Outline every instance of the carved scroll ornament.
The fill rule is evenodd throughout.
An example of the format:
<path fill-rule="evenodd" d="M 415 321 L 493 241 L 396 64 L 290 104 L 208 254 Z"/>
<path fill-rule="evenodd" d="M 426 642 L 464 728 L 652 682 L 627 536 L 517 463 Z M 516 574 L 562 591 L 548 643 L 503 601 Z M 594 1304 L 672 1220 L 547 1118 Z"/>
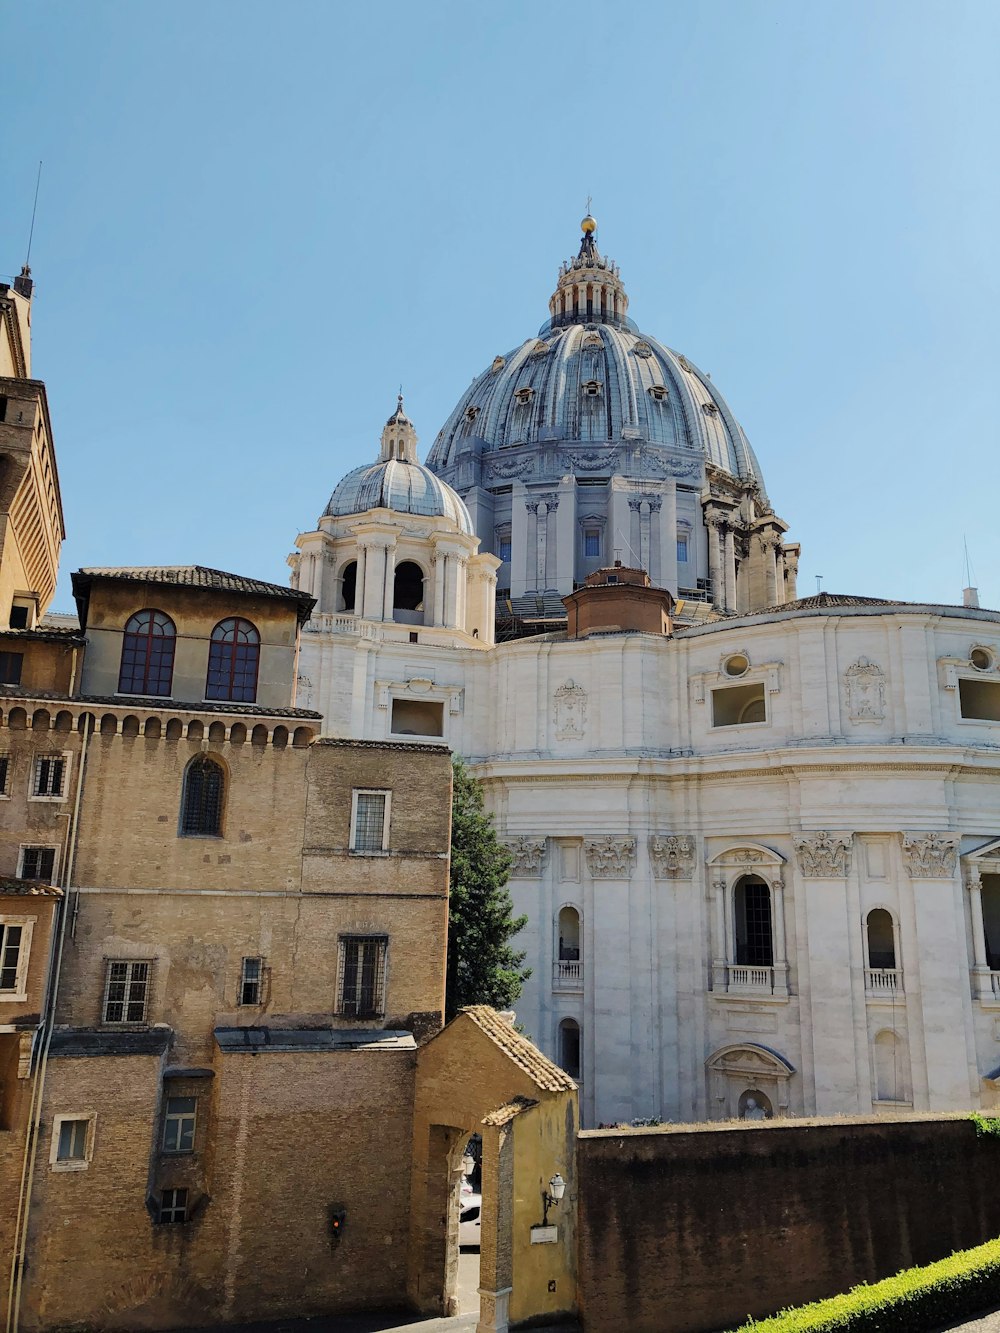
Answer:
<path fill-rule="evenodd" d="M 825 830 L 813 834 L 795 838 L 794 842 L 801 873 L 808 877 L 844 877 L 848 872 L 854 834 L 834 835 Z"/>
<path fill-rule="evenodd" d="M 960 834 L 940 834 L 935 832 L 910 834 L 902 834 L 904 862 L 909 875 L 914 878 L 949 878 L 953 875 L 956 864 Z"/>
<path fill-rule="evenodd" d="M 519 878 L 538 877 L 543 871 L 547 845 L 545 839 L 531 838 L 522 835 L 507 844 L 513 859 L 510 877 Z"/>

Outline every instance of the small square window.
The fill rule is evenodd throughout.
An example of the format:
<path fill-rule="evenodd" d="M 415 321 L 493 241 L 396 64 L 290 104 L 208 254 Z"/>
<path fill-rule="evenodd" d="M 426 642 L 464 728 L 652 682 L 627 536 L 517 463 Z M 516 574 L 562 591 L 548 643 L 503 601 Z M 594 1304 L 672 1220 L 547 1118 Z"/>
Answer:
<path fill-rule="evenodd" d="M 259 1006 L 262 998 L 263 962 L 262 957 L 243 957 L 240 980 L 239 1001 L 240 1006 Z"/>
<path fill-rule="evenodd" d="M 102 1017 L 103 1023 L 112 1025 L 143 1024 L 146 1020 L 151 965 L 149 961 L 113 960 L 108 961 Z"/>
<path fill-rule="evenodd" d="M 388 940 L 383 936 L 351 936 L 340 938 L 341 952 L 340 989 L 337 1009 L 342 1015 L 360 1018 L 374 1018 L 382 1016 L 385 1010 L 385 968 Z"/>
<path fill-rule="evenodd" d="M 599 528 L 589 528 L 584 530 L 584 551 L 585 557 L 592 558 L 601 556 L 601 533 Z"/>
<path fill-rule="evenodd" d="M 29 607 L 23 604 L 19 605 L 15 604 L 11 608 L 9 619 L 9 627 L 12 629 L 23 629 L 28 628 L 29 612 Z"/>
<path fill-rule="evenodd" d="M 599 382 L 595 380 L 591 380 L 583 383 L 581 387 L 584 396 L 588 396 L 595 397 L 600 395 L 601 390 L 601 386 Z"/>
<path fill-rule="evenodd" d="M 53 1170 L 85 1170 L 93 1154 L 95 1115 L 70 1115 L 56 1115 L 53 1120 L 52 1137 L 50 1152 L 50 1165 Z"/>
<path fill-rule="evenodd" d="M 184 1188 L 174 1188 L 161 1191 L 158 1219 L 159 1223 L 180 1224 L 186 1223 L 188 1208 L 188 1190 Z"/>
<path fill-rule="evenodd" d="M 23 653 L 11 652 L 0 652 L 0 684 L 17 685 L 21 683 L 23 663 Z"/>
<path fill-rule="evenodd" d="M 193 1152 L 195 1147 L 196 1115 L 196 1098 L 187 1096 L 167 1097 L 163 1136 L 163 1152 L 176 1154 Z"/>
<path fill-rule="evenodd" d="M 350 851 L 365 853 L 383 852 L 387 845 L 389 792 L 383 791 L 367 791 L 355 790 L 354 795 L 354 808 L 352 822 Z"/>
<path fill-rule="evenodd" d="M 678 536 L 676 544 L 677 556 L 677 560 L 682 563 L 688 562 L 688 538 L 685 536 Z"/>
<path fill-rule="evenodd" d="M 64 799 L 65 789 L 67 762 L 64 755 L 40 755 L 35 757 L 32 778 L 32 797 L 42 799 Z"/>
<path fill-rule="evenodd" d="M 21 848 L 21 863 L 19 873 L 19 878 L 52 884 L 54 879 L 56 853 L 57 849 L 53 847 L 26 846 Z"/>

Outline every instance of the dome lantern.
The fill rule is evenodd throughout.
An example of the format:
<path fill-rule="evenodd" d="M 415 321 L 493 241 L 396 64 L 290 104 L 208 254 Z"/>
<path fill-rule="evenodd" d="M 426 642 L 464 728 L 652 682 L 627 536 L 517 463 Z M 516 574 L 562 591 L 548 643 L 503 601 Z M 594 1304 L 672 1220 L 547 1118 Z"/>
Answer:
<path fill-rule="evenodd" d="M 397 460 L 414 465 L 418 464 L 417 451 L 417 436 L 413 425 L 403 410 L 403 398 L 400 392 L 396 410 L 386 423 L 382 433 L 380 461 Z"/>
<path fill-rule="evenodd" d="M 553 327 L 582 323 L 604 323 L 621 327 L 625 325 L 629 301 L 621 281 L 618 267 L 613 261 L 602 256 L 596 245 L 597 220 L 588 212 L 581 222 L 582 238 L 579 250 L 574 259 L 564 262 L 559 271 L 556 290 L 550 299 L 549 308 Z"/>

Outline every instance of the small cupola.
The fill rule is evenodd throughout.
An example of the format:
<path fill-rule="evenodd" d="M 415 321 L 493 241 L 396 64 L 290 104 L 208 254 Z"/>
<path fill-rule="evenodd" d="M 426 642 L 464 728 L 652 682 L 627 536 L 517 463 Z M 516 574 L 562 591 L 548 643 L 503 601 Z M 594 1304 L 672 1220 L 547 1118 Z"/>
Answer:
<path fill-rule="evenodd" d="M 396 411 L 388 420 L 382 432 L 380 461 L 396 460 L 417 465 L 417 437 L 413 424 L 406 415 L 403 408 L 403 397 L 400 393 Z"/>
<path fill-rule="evenodd" d="M 628 306 L 628 299 L 621 281 L 617 265 L 602 255 L 596 245 L 597 222 L 589 212 L 581 221 L 582 238 L 578 255 L 560 267 L 556 290 L 548 303 L 553 327 L 579 323 L 588 325 L 602 323 L 620 327 L 625 325 Z"/>

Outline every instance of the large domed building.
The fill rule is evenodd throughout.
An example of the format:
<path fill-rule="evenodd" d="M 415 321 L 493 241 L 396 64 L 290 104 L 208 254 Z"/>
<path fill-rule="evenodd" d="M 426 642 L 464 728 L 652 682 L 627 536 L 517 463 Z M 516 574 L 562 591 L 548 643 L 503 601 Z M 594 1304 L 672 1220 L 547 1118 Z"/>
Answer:
<path fill-rule="evenodd" d="M 294 584 L 320 601 L 302 637 L 299 703 L 322 710 L 328 734 L 413 744 L 442 739 L 474 767 L 513 859 L 511 888 L 532 973 L 517 1008 L 527 1032 L 579 1080 L 585 1125 L 647 1117 L 694 1121 L 742 1115 L 881 1114 L 997 1106 L 1000 1094 L 1000 614 L 979 608 L 972 589 L 961 607 L 829 594 L 795 598 L 796 554 L 769 502 L 758 462 L 735 416 L 707 375 L 633 323 L 617 268 L 600 254 L 589 215 L 578 255 L 562 267 L 541 332 L 493 363 L 461 397 L 421 467 L 413 427 L 399 408 L 383 430 L 380 458 L 349 473 L 291 559 Z"/>

